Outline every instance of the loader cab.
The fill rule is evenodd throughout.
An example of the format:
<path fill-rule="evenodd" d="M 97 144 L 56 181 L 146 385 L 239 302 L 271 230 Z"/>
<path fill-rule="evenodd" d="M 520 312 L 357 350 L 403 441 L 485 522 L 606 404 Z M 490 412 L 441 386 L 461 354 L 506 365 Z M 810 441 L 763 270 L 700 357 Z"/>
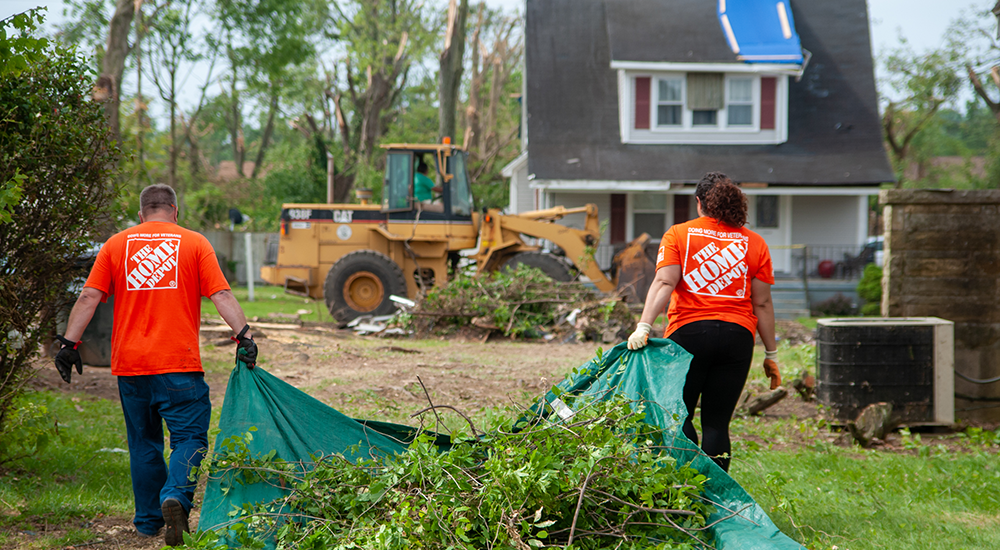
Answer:
<path fill-rule="evenodd" d="M 383 190 L 382 211 L 387 214 L 390 220 L 406 220 L 410 219 L 452 221 L 468 221 L 472 219 L 473 201 L 466 165 L 467 155 L 463 150 L 450 144 L 419 146 L 395 144 L 384 146 L 388 150 Z M 418 175 L 422 166 L 427 166 L 426 173 Z M 427 178 L 432 182 L 431 191 L 427 190 Z"/>

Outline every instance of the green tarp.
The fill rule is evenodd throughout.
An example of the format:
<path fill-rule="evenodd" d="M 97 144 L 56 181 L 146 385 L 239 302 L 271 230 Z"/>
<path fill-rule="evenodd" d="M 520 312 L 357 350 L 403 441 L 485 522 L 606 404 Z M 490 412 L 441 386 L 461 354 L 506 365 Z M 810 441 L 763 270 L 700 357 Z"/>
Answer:
<path fill-rule="evenodd" d="M 682 391 L 691 356 L 670 340 L 651 339 L 649 346 L 638 352 L 629 352 L 622 343 L 577 369 L 578 374 L 558 385 L 560 395 L 573 394 L 572 405 L 579 407 L 590 400 L 619 395 L 631 400 L 645 402 L 646 421 L 675 436 L 667 451 L 683 463 L 689 463 L 710 479 L 706 485 L 707 497 L 717 504 L 718 511 L 709 518 L 717 549 L 728 550 L 801 549 L 800 545 L 780 532 L 763 510 L 740 486 L 681 433 L 680 426 L 687 413 L 682 400 Z M 259 368 L 254 369 L 236 368 L 231 374 L 220 419 L 220 432 L 216 437 L 216 451 L 227 437 L 245 434 L 254 426 L 253 439 L 246 444 L 252 456 L 262 456 L 274 450 L 277 457 L 289 461 L 311 461 L 310 456 L 340 453 L 352 459 L 404 452 L 414 433 L 413 428 L 381 422 L 355 420 L 346 416 Z M 282 496 L 283 489 L 263 483 L 248 485 L 231 484 L 225 479 L 212 477 L 207 484 L 198 529 L 224 531 L 232 519 L 229 513 L 246 503 L 265 503 Z M 567 416 L 573 412 L 554 392 L 549 392 L 537 406 L 539 411 Z"/>

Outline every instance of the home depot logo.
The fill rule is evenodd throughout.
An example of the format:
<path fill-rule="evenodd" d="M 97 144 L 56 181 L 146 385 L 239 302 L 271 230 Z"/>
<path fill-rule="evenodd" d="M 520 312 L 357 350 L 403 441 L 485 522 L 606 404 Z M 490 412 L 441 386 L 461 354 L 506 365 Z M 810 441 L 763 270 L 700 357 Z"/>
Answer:
<path fill-rule="evenodd" d="M 135 234 L 129 236 L 127 243 L 126 278 L 128 290 L 143 290 L 176 288 L 178 283 L 177 271 L 180 241 L 180 235 L 170 234 Z"/>
<path fill-rule="evenodd" d="M 688 254 L 684 261 L 683 272 L 684 280 L 692 293 L 725 298 L 742 298 L 746 293 L 746 275 L 748 271 L 746 257 L 749 238 L 741 233 L 722 233 L 700 228 L 689 228 L 687 248 Z"/>

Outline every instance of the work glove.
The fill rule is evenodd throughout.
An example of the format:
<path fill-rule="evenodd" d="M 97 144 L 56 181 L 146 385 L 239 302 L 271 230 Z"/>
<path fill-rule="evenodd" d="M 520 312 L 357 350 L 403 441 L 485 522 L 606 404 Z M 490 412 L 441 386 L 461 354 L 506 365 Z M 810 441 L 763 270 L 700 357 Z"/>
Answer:
<path fill-rule="evenodd" d="M 81 342 L 74 342 L 65 338 L 60 335 L 55 336 L 63 345 L 55 358 L 55 364 L 62 379 L 67 383 L 71 383 L 72 368 L 75 365 L 77 372 L 82 375 L 82 370 L 83 366 L 81 357 L 77 349 Z"/>
<path fill-rule="evenodd" d="M 250 325 L 246 324 L 237 336 L 230 338 L 237 342 L 236 357 L 236 364 L 243 362 L 250 370 L 255 367 L 258 351 L 257 346 L 251 337 L 245 337 Z"/>
<path fill-rule="evenodd" d="M 773 390 L 778 388 L 781 384 L 781 376 L 778 365 L 776 361 L 777 355 L 777 350 L 773 351 L 765 351 L 765 359 L 763 363 L 763 367 L 766 375 L 770 380 L 770 389 Z"/>
<path fill-rule="evenodd" d="M 648 342 L 648 337 L 652 327 L 649 323 L 639 322 L 636 329 L 628 339 L 627 348 L 633 351 L 638 350 L 646 346 Z"/>

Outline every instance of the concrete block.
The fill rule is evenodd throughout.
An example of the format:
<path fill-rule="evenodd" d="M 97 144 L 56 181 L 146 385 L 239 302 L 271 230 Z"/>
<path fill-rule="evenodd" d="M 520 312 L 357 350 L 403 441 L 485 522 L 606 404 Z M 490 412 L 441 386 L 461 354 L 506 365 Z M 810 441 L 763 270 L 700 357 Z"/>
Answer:
<path fill-rule="evenodd" d="M 968 275 L 970 266 L 965 260 L 959 259 L 914 259 L 909 260 L 905 265 L 903 272 L 905 276 L 924 277 L 959 277 L 963 275 Z"/>

